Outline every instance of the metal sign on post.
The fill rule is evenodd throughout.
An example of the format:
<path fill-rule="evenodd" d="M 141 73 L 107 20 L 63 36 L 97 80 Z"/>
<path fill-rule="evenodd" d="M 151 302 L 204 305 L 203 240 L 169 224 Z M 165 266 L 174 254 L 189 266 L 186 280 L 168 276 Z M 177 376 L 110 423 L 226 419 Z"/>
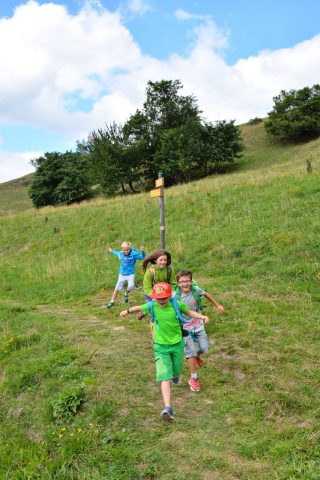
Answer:
<path fill-rule="evenodd" d="M 165 220 L 164 197 L 164 178 L 162 172 L 158 172 L 158 178 L 155 182 L 155 186 L 156 188 L 150 191 L 150 195 L 152 198 L 159 197 L 160 215 L 160 237 L 161 249 L 165 249 L 166 247 L 165 234 Z"/>

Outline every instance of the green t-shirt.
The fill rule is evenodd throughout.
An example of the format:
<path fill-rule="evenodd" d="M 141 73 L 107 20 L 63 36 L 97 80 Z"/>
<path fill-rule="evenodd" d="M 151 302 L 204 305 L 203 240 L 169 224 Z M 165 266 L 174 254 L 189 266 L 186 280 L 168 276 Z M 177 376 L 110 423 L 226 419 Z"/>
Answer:
<path fill-rule="evenodd" d="M 154 339 L 155 343 L 162 344 L 172 345 L 181 341 L 182 337 L 180 322 L 176 317 L 176 313 L 170 301 L 166 306 L 162 308 L 154 301 L 154 314 L 157 320 L 158 326 L 154 323 Z M 189 309 L 187 305 L 182 302 L 178 301 L 179 308 L 184 315 Z M 142 311 L 146 314 L 149 314 L 148 304 L 143 304 L 141 307 Z"/>
<path fill-rule="evenodd" d="M 150 266 L 146 271 L 143 280 L 143 292 L 151 297 L 153 284 L 152 283 L 152 278 L 150 270 Z M 154 269 L 154 281 L 155 283 L 160 282 L 166 282 L 168 281 L 167 276 L 167 267 L 161 269 L 156 265 L 151 265 Z M 173 269 L 171 266 L 171 272 L 169 282 L 171 285 L 175 284 L 175 274 Z"/>

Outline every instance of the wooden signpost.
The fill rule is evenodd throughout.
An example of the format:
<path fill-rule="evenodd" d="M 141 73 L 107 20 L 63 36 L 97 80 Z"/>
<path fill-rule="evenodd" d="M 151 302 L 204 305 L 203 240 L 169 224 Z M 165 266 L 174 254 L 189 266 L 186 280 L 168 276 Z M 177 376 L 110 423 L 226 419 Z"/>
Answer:
<path fill-rule="evenodd" d="M 156 179 L 155 182 L 155 186 L 156 188 L 150 191 L 150 196 L 153 198 L 159 197 L 160 215 L 160 239 L 161 249 L 165 249 L 166 247 L 165 234 L 165 219 L 164 196 L 164 178 L 162 172 L 159 172 L 157 181 Z"/>

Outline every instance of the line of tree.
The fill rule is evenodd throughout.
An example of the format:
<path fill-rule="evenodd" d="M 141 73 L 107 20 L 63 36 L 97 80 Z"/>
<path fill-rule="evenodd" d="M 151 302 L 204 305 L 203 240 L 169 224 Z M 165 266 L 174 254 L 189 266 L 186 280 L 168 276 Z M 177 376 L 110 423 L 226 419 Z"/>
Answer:
<path fill-rule="evenodd" d="M 219 121 L 214 124 L 203 121 L 195 96 L 190 95 L 186 96 L 180 94 L 183 87 L 179 80 L 164 80 L 157 82 L 148 82 L 146 90 L 146 99 L 142 108 L 137 110 L 124 125 L 111 124 L 90 133 L 86 142 L 78 142 L 76 152 L 56 153 L 47 153 L 31 163 L 37 168 L 29 194 L 35 206 L 68 204 L 92 197 L 92 186 L 98 186 L 100 191 L 107 195 L 113 195 L 119 192 L 126 193 L 151 187 L 160 170 L 165 177 L 167 185 L 194 180 L 224 170 L 234 163 L 241 154 L 243 147 L 239 128 L 234 125 L 234 121 Z"/>
<path fill-rule="evenodd" d="M 163 80 L 158 82 L 148 82 L 146 90 L 146 99 L 141 109 L 136 110 L 124 125 L 111 124 L 90 133 L 87 140 L 77 144 L 76 152 L 56 153 L 48 153 L 32 162 L 36 170 L 29 194 L 35 206 L 67 204 L 91 198 L 94 186 L 107 195 L 134 192 L 151 187 L 160 170 L 165 177 L 167 185 L 194 180 L 232 168 L 236 160 L 241 154 L 243 147 L 240 131 L 233 121 L 218 121 L 214 124 L 207 122 L 203 119 L 195 97 L 191 95 L 181 95 L 182 83 L 178 80 Z M 265 128 L 269 134 L 291 141 L 307 139 L 320 135 L 320 84 L 310 87 L 306 87 L 300 90 L 281 91 L 279 95 L 273 98 L 274 106 L 265 123 Z"/>
<path fill-rule="evenodd" d="M 213 124 L 203 121 L 196 99 L 192 95 L 184 96 L 179 94 L 182 87 L 181 81 L 163 80 L 158 82 L 148 82 L 145 101 L 142 109 L 138 109 L 123 126 L 114 124 L 90 133 L 88 141 L 80 147 L 89 154 L 92 176 L 106 194 L 113 194 L 120 190 L 124 193 L 128 191 L 135 192 L 140 180 L 152 182 L 157 176 L 159 171 L 163 172 L 167 185 L 198 179 L 223 170 L 240 156 L 243 146 L 239 129 L 234 125 L 234 121 L 221 121 Z"/>

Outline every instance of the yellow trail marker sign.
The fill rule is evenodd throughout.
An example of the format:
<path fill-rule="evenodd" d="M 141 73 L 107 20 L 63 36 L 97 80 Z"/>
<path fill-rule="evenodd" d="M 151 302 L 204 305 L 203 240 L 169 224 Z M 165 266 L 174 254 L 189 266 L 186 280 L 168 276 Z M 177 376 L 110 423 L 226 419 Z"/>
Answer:
<path fill-rule="evenodd" d="M 154 198 L 157 197 L 159 198 L 160 214 L 160 236 L 161 248 L 164 249 L 166 248 L 165 233 L 165 220 L 164 197 L 164 178 L 162 172 L 158 172 L 158 179 L 155 180 L 155 186 L 156 188 L 150 191 L 150 196 Z"/>
<path fill-rule="evenodd" d="M 157 188 L 150 191 L 150 196 L 153 197 L 162 197 L 163 195 L 163 189 L 161 188 Z"/>
<path fill-rule="evenodd" d="M 161 177 L 156 180 L 155 181 L 155 186 L 156 188 L 163 187 L 164 185 L 164 177 Z"/>

